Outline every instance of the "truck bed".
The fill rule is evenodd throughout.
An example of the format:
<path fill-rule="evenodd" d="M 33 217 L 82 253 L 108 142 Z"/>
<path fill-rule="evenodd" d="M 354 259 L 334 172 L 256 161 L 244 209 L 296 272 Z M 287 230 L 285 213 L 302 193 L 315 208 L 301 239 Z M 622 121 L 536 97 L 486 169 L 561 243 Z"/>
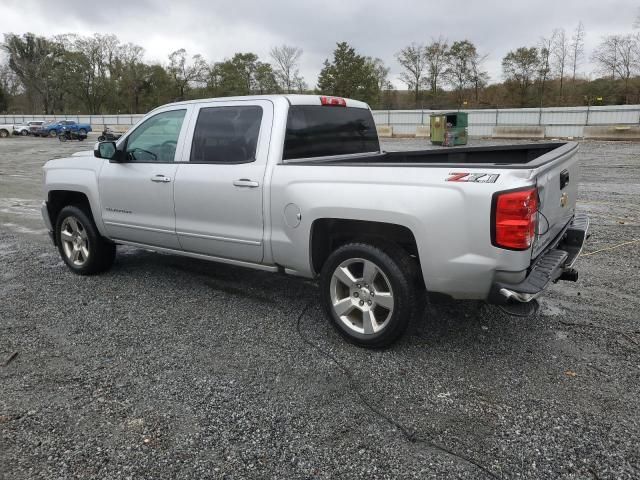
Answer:
<path fill-rule="evenodd" d="M 312 164 L 386 166 L 488 166 L 510 168 L 535 168 L 555 160 L 560 156 L 573 151 L 578 145 L 574 142 L 545 142 L 528 144 L 469 147 L 461 147 L 408 151 L 400 151 L 350 155 L 331 157 L 284 160 L 285 164 Z"/>

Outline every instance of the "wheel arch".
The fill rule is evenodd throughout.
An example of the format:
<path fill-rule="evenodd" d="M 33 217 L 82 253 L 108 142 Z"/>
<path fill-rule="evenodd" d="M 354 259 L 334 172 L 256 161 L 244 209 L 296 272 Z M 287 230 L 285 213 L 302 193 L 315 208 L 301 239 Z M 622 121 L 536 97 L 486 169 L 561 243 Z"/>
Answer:
<path fill-rule="evenodd" d="M 392 243 L 404 249 L 417 263 L 417 271 L 421 272 L 416 238 L 411 229 L 403 225 L 392 223 L 363 220 L 339 218 L 318 218 L 311 224 L 309 249 L 312 272 L 315 276 L 321 271 L 322 267 L 332 251 L 347 243 L 354 241 L 368 241 L 378 244 Z"/>
<path fill-rule="evenodd" d="M 92 217 L 100 234 L 104 236 L 104 228 L 100 220 L 99 209 L 92 202 L 88 194 L 78 189 L 53 189 L 48 191 L 47 196 L 47 201 L 46 205 L 51 225 L 55 226 L 60 211 L 67 205 L 76 205 L 86 210 Z"/>

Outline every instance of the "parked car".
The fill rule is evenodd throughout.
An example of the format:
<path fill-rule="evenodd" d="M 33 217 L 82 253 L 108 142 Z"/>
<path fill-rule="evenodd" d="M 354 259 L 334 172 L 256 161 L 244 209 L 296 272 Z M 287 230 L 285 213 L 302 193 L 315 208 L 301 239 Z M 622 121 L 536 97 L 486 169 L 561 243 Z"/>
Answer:
<path fill-rule="evenodd" d="M 29 126 L 26 124 L 14 124 L 12 133 L 13 135 L 28 136 L 30 132 L 29 130 Z"/>
<path fill-rule="evenodd" d="M 71 131 L 86 135 L 87 133 L 92 131 L 91 124 L 79 123 L 74 121 L 62 120 L 43 124 L 38 131 L 38 135 L 44 137 L 48 136 L 51 137 L 57 137 L 62 131 L 63 127 Z"/>
<path fill-rule="evenodd" d="M 29 134 L 34 135 L 42 126 L 45 122 L 41 120 L 37 121 L 30 121 L 26 123 L 29 127 Z"/>
<path fill-rule="evenodd" d="M 24 123 L 18 124 L 13 125 L 13 135 L 19 135 L 26 136 L 35 133 L 35 131 L 39 130 L 44 123 L 44 121 L 29 121 Z"/>
<path fill-rule="evenodd" d="M 5 138 L 12 134 L 13 130 L 13 124 L 0 124 L 0 138 Z"/>
<path fill-rule="evenodd" d="M 372 115 L 367 104 L 349 99 L 310 95 L 223 98 L 176 103 L 155 109 L 117 142 L 98 142 L 93 157 L 80 156 L 51 160 L 44 167 L 45 201 L 42 208 L 43 219 L 63 260 L 73 272 L 83 275 L 105 271 L 112 265 L 117 243 L 269 271 L 319 279 L 320 300 L 332 325 L 351 342 L 370 347 L 389 345 L 406 329 L 421 289 L 459 299 L 483 300 L 493 304 L 531 301 L 555 280 L 577 280 L 577 272 L 572 268 L 585 240 L 589 218 L 576 212 L 578 169 L 576 142 L 562 142 L 397 152 L 381 151 Z"/>

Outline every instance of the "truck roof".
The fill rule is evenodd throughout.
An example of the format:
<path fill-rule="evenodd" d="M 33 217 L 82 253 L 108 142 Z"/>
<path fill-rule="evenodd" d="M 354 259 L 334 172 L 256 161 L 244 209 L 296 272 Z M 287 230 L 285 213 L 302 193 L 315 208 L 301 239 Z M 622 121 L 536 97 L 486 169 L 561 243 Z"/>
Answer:
<path fill-rule="evenodd" d="M 258 95 L 246 96 L 220 97 L 190 100 L 170 103 L 157 108 L 165 107 L 171 105 L 181 105 L 216 102 L 236 101 L 267 100 L 274 102 L 279 102 L 284 99 L 291 105 L 322 105 L 321 101 L 321 97 L 330 97 L 332 96 L 321 95 L 285 94 L 279 94 L 277 95 Z M 367 103 L 356 100 L 345 98 L 347 108 L 348 107 L 369 109 L 369 107 Z"/>

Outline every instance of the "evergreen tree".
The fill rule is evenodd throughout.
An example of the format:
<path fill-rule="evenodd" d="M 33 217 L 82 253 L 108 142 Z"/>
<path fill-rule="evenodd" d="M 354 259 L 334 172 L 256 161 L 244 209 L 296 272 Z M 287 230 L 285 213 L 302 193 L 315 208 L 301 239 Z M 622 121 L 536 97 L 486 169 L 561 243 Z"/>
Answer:
<path fill-rule="evenodd" d="M 317 87 L 320 93 L 356 99 L 369 103 L 375 103 L 379 97 L 379 91 L 378 76 L 375 71 L 375 64 L 363 56 L 356 53 L 355 49 L 344 42 L 340 42 L 334 51 L 332 61 L 326 60 L 319 76 Z"/>

